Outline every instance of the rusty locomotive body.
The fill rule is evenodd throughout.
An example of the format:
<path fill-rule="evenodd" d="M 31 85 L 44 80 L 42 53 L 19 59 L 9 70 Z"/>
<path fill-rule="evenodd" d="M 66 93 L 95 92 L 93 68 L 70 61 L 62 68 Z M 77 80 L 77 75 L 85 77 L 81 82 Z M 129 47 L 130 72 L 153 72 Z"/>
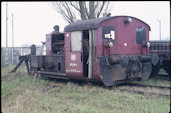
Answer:
<path fill-rule="evenodd" d="M 35 52 L 35 46 L 32 46 L 31 53 L 29 56 L 29 60 L 30 64 L 28 68 L 28 73 L 38 73 L 43 76 L 58 78 L 59 77 L 70 79 L 89 80 L 101 81 L 107 86 L 111 86 L 117 83 L 124 82 L 128 80 L 133 80 L 137 79 L 146 80 L 150 76 L 152 69 L 152 65 L 156 65 L 158 62 L 158 57 L 156 54 L 152 55 L 149 54 L 150 47 L 149 40 L 149 36 L 150 26 L 141 20 L 134 17 L 128 16 L 115 16 L 113 17 L 106 17 L 95 19 L 86 20 L 78 21 L 69 25 L 65 27 L 64 32 L 60 33 L 58 26 L 54 27 L 55 31 L 51 33 L 46 35 L 46 55 L 41 55 L 37 56 Z"/>
<path fill-rule="evenodd" d="M 159 72 L 160 68 L 163 68 L 170 76 L 170 62 L 171 58 L 170 51 L 171 46 L 170 45 L 170 41 L 150 41 L 150 54 L 157 54 L 159 57 L 159 61 L 157 65 L 153 65 L 152 68 L 152 73 L 155 74 Z"/>

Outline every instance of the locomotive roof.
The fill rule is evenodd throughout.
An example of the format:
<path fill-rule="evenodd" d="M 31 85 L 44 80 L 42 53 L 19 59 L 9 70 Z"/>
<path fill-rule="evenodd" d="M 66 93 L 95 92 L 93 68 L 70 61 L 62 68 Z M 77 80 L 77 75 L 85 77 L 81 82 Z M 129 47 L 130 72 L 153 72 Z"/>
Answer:
<path fill-rule="evenodd" d="M 99 25 L 101 22 L 110 18 L 121 17 L 130 17 L 140 21 L 147 25 L 149 28 L 149 30 L 151 30 L 149 25 L 143 21 L 137 18 L 129 16 L 113 16 L 111 17 L 105 17 L 93 19 L 83 20 L 78 21 L 66 26 L 64 29 L 65 32 L 72 31 L 82 30 L 91 29 L 96 29 L 100 26 Z"/>

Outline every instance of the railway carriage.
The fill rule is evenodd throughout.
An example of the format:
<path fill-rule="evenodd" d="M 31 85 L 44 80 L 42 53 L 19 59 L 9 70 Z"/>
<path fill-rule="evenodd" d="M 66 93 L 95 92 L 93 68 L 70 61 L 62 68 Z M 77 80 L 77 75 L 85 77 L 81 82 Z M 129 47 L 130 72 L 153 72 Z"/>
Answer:
<path fill-rule="evenodd" d="M 159 41 L 155 40 L 157 41 L 150 41 L 150 54 L 157 54 L 159 57 L 159 61 L 157 65 L 152 66 L 152 72 L 153 76 L 159 72 L 162 67 L 168 74 L 169 76 L 170 74 L 170 62 L 171 58 L 170 51 L 171 47 L 170 45 L 170 41 Z"/>
<path fill-rule="evenodd" d="M 118 83 L 137 79 L 146 80 L 150 76 L 152 69 L 152 65 L 156 65 L 158 62 L 158 57 L 156 54 L 152 55 L 149 54 L 149 46 L 150 48 L 149 40 L 149 36 L 150 26 L 141 20 L 137 18 L 129 16 L 115 16 L 111 17 L 106 17 L 95 19 L 85 20 L 81 20 L 71 24 L 65 27 L 64 32 L 59 32 L 59 26 L 55 26 L 55 31 L 51 33 L 46 35 L 46 55 L 36 55 L 35 46 L 33 44 L 31 51 L 31 55 L 29 55 L 29 59 L 30 65 L 28 69 L 28 73 L 38 73 L 43 76 L 58 78 L 58 77 L 70 79 L 102 81 L 106 86 L 111 86 Z"/>

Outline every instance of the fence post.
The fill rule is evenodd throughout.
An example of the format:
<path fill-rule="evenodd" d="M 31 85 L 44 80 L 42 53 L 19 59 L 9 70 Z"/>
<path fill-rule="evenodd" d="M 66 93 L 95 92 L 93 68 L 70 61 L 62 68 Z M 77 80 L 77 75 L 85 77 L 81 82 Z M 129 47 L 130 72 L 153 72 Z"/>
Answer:
<path fill-rule="evenodd" d="M 9 58 L 8 53 L 8 47 L 6 47 L 5 50 L 5 65 L 6 67 L 9 63 L 8 56 Z"/>

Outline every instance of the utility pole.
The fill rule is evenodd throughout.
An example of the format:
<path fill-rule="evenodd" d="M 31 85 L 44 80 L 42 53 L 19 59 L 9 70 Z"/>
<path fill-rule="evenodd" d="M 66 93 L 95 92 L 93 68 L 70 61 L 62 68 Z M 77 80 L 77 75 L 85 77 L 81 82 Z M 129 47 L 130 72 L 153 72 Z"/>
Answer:
<path fill-rule="evenodd" d="M 161 22 L 158 18 L 157 20 L 159 23 L 159 27 L 160 37 L 160 41 L 161 39 Z"/>
<path fill-rule="evenodd" d="M 8 45 L 8 3 L 6 3 L 6 43 L 5 56 L 5 65 L 8 65 L 9 63 L 9 58 Z"/>
<path fill-rule="evenodd" d="M 13 60 L 14 56 L 13 58 L 14 48 L 14 30 L 13 17 L 13 12 L 12 15 L 12 65 L 14 62 L 14 58 Z"/>
<path fill-rule="evenodd" d="M 6 2 L 6 48 L 8 48 L 8 4 Z"/>

